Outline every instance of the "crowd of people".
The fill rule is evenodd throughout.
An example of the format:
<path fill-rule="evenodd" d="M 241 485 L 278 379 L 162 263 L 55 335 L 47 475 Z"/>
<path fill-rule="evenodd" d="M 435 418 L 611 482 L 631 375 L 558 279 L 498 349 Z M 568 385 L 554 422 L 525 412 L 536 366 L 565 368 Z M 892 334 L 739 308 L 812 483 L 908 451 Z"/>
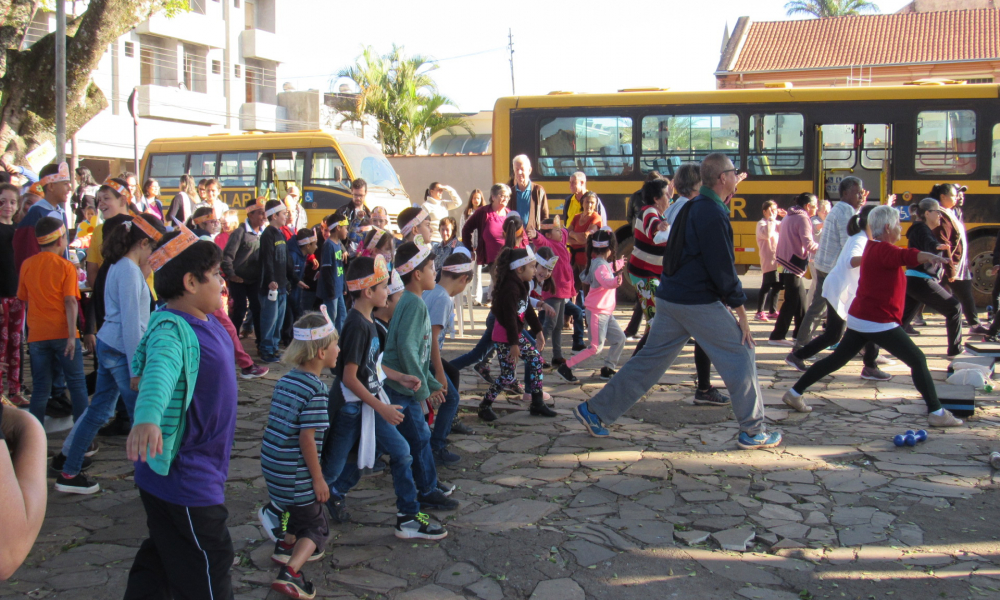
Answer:
<path fill-rule="evenodd" d="M 605 207 L 581 171 L 573 174 L 561 214 L 551 213 L 545 188 L 532 180 L 528 156 L 513 158 L 513 178 L 462 200 L 452 187 L 436 182 L 427 187 L 423 201 L 400 212 L 393 232 L 385 208 L 366 205 L 367 182 L 351 182 L 352 200 L 312 228 L 295 186 L 281 199 L 261 197 L 238 212 L 221 200 L 221 183 L 184 176 L 169 205 L 161 201 L 159 183 L 126 173 L 97 184 L 87 169 L 77 169 L 74 182 L 67 164 L 48 165 L 38 174 L 4 165 L 0 179 L 25 179 L 0 184 L 0 365 L 7 388 L 7 412 L 0 411 L 2 431 L 19 449 L 9 470 L 0 456 L 0 478 L 16 473 L 24 497 L 3 522 L 33 539 L 40 526 L 45 480 L 27 473 L 45 459 L 44 418 L 72 416 L 73 426 L 51 464 L 58 493 L 93 494 L 101 487 L 85 473 L 101 435 L 124 435 L 150 530 L 132 565 L 125 597 L 142 597 L 166 588 L 191 597 L 232 597 L 229 573 L 234 555 L 226 524 L 225 485 L 236 420 L 237 380 L 261 377 L 279 360 L 292 368 L 275 385 L 261 448 L 261 465 L 270 499 L 258 515 L 276 544 L 271 558 L 281 565 L 272 588 L 295 598 L 312 598 L 317 591 L 301 572 L 305 563 L 322 558 L 331 522 L 349 522 L 347 496 L 366 469 L 389 469 L 397 501 L 396 537 L 439 540 L 449 532 L 423 512 L 455 510 L 454 486 L 439 479 L 437 469 L 463 461 L 448 445 L 451 433 L 476 433 L 458 420 L 460 372 L 468 367 L 490 384 L 477 409 L 482 422 L 497 421 L 494 403 L 502 392 L 528 403 L 531 416 L 556 417 L 543 383 L 547 371 L 577 383 L 576 366 L 599 355 L 604 389 L 572 410 L 589 434 L 599 436 L 652 388 L 693 338 L 696 370 L 695 404 L 732 407 L 739 426 L 737 445 L 748 450 L 778 446 L 782 433 L 766 429 L 744 290 L 736 272 L 728 203 L 744 177 L 722 153 L 679 167 L 671 179 L 653 171 L 626 207 L 635 247 L 627 260 L 620 259 Z M 797 411 L 811 411 L 802 396 L 811 385 L 864 351 L 862 378 L 888 380 L 880 347 L 907 364 L 927 405 L 929 426 L 950 427 L 963 423 L 940 406 L 922 351 L 909 338 L 923 305 L 946 316 L 949 357 L 961 354 L 963 311 L 976 334 L 996 337 L 1000 321 L 983 328 L 972 302 L 960 185 L 942 184 L 910 210 L 909 249 L 899 248 L 899 212 L 890 206 L 869 207 L 861 180 L 845 177 L 835 206 L 804 192 L 785 210 L 768 200 L 756 229 L 763 276 L 755 319 L 776 322 L 768 343 L 793 347 L 784 362 L 804 373 L 782 400 Z M 454 324 L 455 302 L 471 286 L 472 302 L 490 306 L 484 334 L 472 350 L 449 361 L 441 355 Z M 639 294 L 632 322 L 623 331 L 615 316 L 617 290 L 627 276 Z M 646 325 L 632 356 L 618 370 L 627 339 L 636 337 L 642 320 Z M 27 349 L 32 383 L 29 399 L 21 386 Z M 709 383 L 713 364 L 726 384 L 728 397 Z M 573 321 L 572 355 L 563 349 L 562 332 Z M 831 346 L 835 352 L 808 368 L 805 362 Z M 255 341 L 258 364 L 243 348 L 248 337 Z M 83 356 L 93 356 L 94 371 L 87 374 Z M 806 294 L 806 274 L 812 274 L 812 299 Z M 825 311 L 826 326 L 812 337 Z"/>

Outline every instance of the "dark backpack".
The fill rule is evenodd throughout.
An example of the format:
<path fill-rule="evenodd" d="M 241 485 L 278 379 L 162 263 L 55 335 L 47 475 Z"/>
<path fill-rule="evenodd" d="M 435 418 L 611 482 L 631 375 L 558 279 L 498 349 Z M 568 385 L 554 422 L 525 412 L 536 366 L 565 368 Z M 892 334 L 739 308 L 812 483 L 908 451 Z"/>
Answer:
<path fill-rule="evenodd" d="M 686 227 L 688 222 L 690 209 L 697 202 L 703 201 L 697 197 L 688 201 L 681 209 L 671 226 L 663 259 L 662 276 L 674 276 L 687 261 L 682 259 L 686 238 Z"/>

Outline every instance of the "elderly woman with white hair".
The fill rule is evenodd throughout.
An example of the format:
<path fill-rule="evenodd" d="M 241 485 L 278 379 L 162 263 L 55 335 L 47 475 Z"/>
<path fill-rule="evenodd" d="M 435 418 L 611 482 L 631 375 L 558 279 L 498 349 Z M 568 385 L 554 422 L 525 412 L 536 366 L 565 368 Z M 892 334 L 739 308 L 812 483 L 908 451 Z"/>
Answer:
<path fill-rule="evenodd" d="M 846 333 L 833 354 L 813 364 L 783 397 L 783 402 L 800 412 L 812 411 L 801 396 L 814 383 L 845 366 L 869 342 L 873 342 L 903 361 L 911 370 L 912 381 L 928 406 L 928 424 L 932 427 L 956 427 L 964 423 L 941 406 L 923 354 L 900 326 L 906 293 L 906 279 L 903 268 L 914 268 L 922 264 L 947 264 L 950 260 L 913 248 L 905 249 L 895 246 L 901 235 L 899 213 L 890 206 L 880 206 L 872 210 L 868 218 L 869 239 L 860 261 L 860 278 L 856 295 L 848 311 Z"/>

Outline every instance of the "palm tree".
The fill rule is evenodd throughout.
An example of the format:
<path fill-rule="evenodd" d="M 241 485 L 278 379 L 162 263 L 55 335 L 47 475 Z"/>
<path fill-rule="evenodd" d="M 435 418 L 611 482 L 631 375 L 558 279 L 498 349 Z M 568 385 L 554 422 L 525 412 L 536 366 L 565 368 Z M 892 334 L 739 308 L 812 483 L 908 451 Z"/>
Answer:
<path fill-rule="evenodd" d="M 785 4 L 786 14 L 790 16 L 801 15 L 810 15 L 817 18 L 821 18 L 841 16 L 855 16 L 864 13 L 876 13 L 880 10 L 877 5 L 868 0 L 791 0 Z"/>
<path fill-rule="evenodd" d="M 430 73 L 439 67 L 427 57 L 420 55 L 406 56 L 402 47 L 394 45 L 391 52 L 379 56 L 372 47 L 366 47 L 354 65 L 341 70 L 337 76 L 352 79 L 359 91 L 358 101 L 349 109 L 340 111 L 346 122 L 364 122 L 369 117 L 374 118 L 377 124 L 376 139 L 382 144 L 384 152 L 393 154 L 412 153 L 435 132 L 459 126 L 472 132 L 465 119 L 443 115 L 439 110 L 454 103 L 440 94 Z"/>

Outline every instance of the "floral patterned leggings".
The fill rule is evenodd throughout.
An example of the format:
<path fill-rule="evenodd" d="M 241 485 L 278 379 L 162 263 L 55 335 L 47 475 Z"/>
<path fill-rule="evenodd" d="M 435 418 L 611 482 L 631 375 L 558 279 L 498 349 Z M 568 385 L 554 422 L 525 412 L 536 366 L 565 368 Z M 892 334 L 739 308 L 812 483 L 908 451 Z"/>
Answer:
<path fill-rule="evenodd" d="M 526 374 L 525 380 L 527 393 L 531 394 L 542 391 L 542 384 L 543 378 L 541 357 L 535 346 L 523 331 L 519 334 L 518 343 L 521 359 L 524 363 Z M 497 352 L 501 370 L 500 375 L 496 378 L 484 397 L 484 403 L 491 404 L 502 390 L 514 382 L 516 378 L 516 366 L 511 359 L 511 345 L 507 343 L 495 342 L 493 347 Z"/>
<path fill-rule="evenodd" d="M 644 278 L 629 274 L 630 279 L 637 291 L 637 300 L 642 310 L 647 324 L 655 315 L 655 292 L 659 285 L 659 278 Z"/>
<path fill-rule="evenodd" d="M 0 391 L 2 391 L 3 376 L 6 375 L 8 394 L 12 395 L 20 393 L 21 389 L 20 374 L 20 350 L 25 317 L 25 307 L 23 302 L 15 297 L 9 298 L 0 298 L 0 306 L 2 310 L 0 317 Z"/>

